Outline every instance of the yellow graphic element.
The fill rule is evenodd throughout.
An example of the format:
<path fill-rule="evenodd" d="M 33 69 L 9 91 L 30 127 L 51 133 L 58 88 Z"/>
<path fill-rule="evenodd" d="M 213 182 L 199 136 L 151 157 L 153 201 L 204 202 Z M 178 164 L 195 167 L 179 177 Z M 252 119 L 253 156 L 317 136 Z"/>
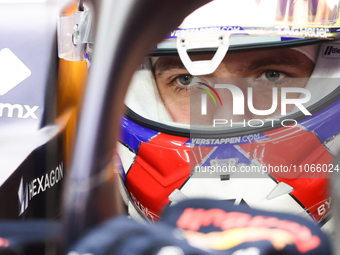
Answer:
<path fill-rule="evenodd" d="M 208 248 L 218 250 L 226 250 L 237 246 L 243 243 L 250 242 L 264 241 L 265 240 L 270 241 L 276 250 L 282 250 L 286 245 L 290 245 L 294 243 L 294 238 L 293 234 L 283 230 L 278 229 L 258 228 L 253 227 L 249 228 L 241 228 L 228 230 L 221 232 L 211 232 L 207 234 L 191 231 L 185 231 L 185 236 L 192 245 L 202 248 Z"/>

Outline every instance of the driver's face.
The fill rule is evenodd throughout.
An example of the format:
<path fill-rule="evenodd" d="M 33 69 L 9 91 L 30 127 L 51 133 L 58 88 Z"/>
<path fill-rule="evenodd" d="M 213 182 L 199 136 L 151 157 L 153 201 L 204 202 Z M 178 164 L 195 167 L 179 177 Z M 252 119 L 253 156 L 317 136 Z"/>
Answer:
<path fill-rule="evenodd" d="M 271 108 L 272 104 L 272 87 L 278 87 L 278 105 L 276 111 L 269 116 L 279 115 L 280 110 L 281 87 L 305 87 L 314 67 L 313 62 L 303 54 L 298 51 L 290 49 L 273 50 L 237 53 L 228 53 L 215 72 L 209 75 L 196 77 L 191 76 L 184 67 L 179 57 L 160 57 L 157 61 L 154 67 L 156 80 L 160 95 L 167 109 L 175 122 L 190 124 L 190 105 L 192 109 L 191 116 L 192 119 L 194 113 L 193 108 L 200 112 L 201 103 L 200 103 L 202 91 L 194 88 L 200 82 L 208 83 L 213 86 L 217 83 L 225 83 L 238 86 L 246 97 L 248 87 L 253 87 L 253 104 L 255 109 L 260 110 L 266 110 Z M 219 89 L 218 92 L 224 105 L 213 112 L 210 118 L 231 118 L 232 112 L 232 104 L 231 93 L 226 89 Z M 243 116 L 237 117 L 240 119 L 252 119 L 260 116 L 253 115 L 248 109 Z M 193 56 L 191 60 L 206 59 L 211 59 L 211 56 Z M 298 98 L 300 93 L 290 93 L 287 98 Z M 293 106 L 288 106 L 287 112 L 291 111 Z M 270 117 L 268 116 L 262 116 L 259 118 Z M 208 106 L 208 110 L 213 108 Z"/>

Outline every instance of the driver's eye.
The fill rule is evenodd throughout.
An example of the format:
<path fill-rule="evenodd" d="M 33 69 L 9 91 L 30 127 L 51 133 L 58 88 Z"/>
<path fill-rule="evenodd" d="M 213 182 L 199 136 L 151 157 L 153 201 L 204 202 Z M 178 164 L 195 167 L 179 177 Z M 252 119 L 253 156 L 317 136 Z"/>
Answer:
<path fill-rule="evenodd" d="M 267 70 L 264 74 L 267 80 L 272 81 L 272 82 L 277 81 L 282 78 L 284 77 L 280 77 L 281 73 L 279 71 L 271 70 Z"/>
<path fill-rule="evenodd" d="M 185 86 L 186 86 L 190 85 L 192 80 L 193 80 L 193 76 L 191 75 L 182 75 L 177 78 L 179 84 Z"/>

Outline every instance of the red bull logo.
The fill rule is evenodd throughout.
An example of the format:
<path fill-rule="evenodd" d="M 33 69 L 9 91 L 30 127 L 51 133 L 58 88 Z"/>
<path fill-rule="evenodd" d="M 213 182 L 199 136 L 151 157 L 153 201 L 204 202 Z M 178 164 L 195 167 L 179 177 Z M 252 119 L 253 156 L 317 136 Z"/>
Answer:
<path fill-rule="evenodd" d="M 232 248 L 242 243 L 266 240 L 271 242 L 274 248 L 278 250 L 284 249 L 286 245 L 295 245 L 300 253 L 304 253 L 314 249 L 320 245 L 321 241 L 319 237 L 312 234 L 309 228 L 292 221 L 279 219 L 275 217 L 269 217 L 260 215 L 256 216 L 240 212 L 226 212 L 220 209 L 212 209 L 208 210 L 202 209 L 187 208 L 177 222 L 177 227 L 187 230 L 185 235 L 192 244 L 200 247 L 209 248 L 220 250 Z M 212 232 L 207 234 L 195 232 L 201 228 L 209 226 L 213 226 L 222 230 L 221 232 Z"/>

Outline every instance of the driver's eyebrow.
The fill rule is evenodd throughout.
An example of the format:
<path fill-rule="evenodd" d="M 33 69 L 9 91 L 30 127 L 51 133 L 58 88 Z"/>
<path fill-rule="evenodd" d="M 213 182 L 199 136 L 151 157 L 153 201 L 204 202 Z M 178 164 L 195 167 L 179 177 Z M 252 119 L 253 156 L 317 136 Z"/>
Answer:
<path fill-rule="evenodd" d="M 272 56 L 266 57 L 261 57 L 250 62 L 246 69 L 250 71 L 255 70 L 259 68 L 268 66 L 272 65 L 283 66 L 288 66 L 300 69 L 301 68 L 305 68 L 306 66 L 305 62 L 301 61 L 302 53 L 296 52 L 291 50 L 285 54 L 275 54 L 275 52 Z M 165 57 L 156 62 L 155 69 L 155 75 L 159 77 L 162 76 L 163 73 L 172 69 L 182 69 L 186 70 L 180 58 L 174 57 Z M 246 59 L 243 63 L 247 63 Z"/>
<path fill-rule="evenodd" d="M 249 66 L 246 68 L 249 70 L 254 70 L 263 67 L 273 65 L 289 66 L 299 68 L 304 68 L 305 66 L 301 60 L 298 55 L 292 54 L 286 54 L 284 55 L 278 55 L 280 56 L 274 55 L 269 57 L 261 58 L 255 60 L 251 62 Z"/>
<path fill-rule="evenodd" d="M 186 70 L 182 62 L 179 58 L 166 58 L 157 62 L 155 66 L 155 72 L 156 76 L 160 76 L 165 72 L 172 69 L 182 69 Z"/>

